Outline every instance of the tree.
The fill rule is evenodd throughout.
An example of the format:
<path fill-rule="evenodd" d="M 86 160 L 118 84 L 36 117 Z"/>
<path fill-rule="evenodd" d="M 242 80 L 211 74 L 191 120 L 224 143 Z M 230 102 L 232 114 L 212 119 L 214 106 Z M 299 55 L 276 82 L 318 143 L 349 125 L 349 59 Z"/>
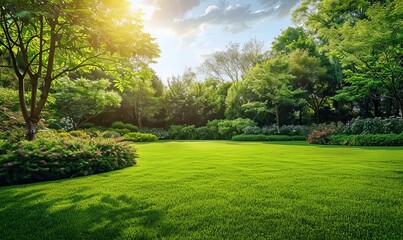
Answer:
<path fill-rule="evenodd" d="M 168 87 L 166 91 L 165 98 L 165 106 L 166 108 L 168 121 L 174 124 L 194 124 L 196 121 L 197 111 L 195 107 L 195 99 L 191 94 L 194 83 L 196 79 L 196 75 L 191 69 L 187 69 L 181 76 L 172 76 L 168 83 Z"/>
<path fill-rule="evenodd" d="M 134 118 L 139 128 L 142 128 L 144 119 L 153 118 L 157 113 L 159 109 L 157 96 L 155 96 L 156 92 L 153 86 L 153 81 L 154 73 L 148 70 L 143 70 L 143 74 L 131 74 L 124 76 L 131 79 L 131 83 L 126 87 L 124 89 L 122 96 L 123 100 L 122 104 L 122 108 L 126 109 L 128 114 L 131 114 Z"/>
<path fill-rule="evenodd" d="M 305 30 L 301 27 L 293 28 L 294 27 L 289 27 L 279 35 L 272 44 L 272 51 L 277 54 L 288 55 L 292 52 L 296 50 L 304 50 L 308 52 L 313 56 L 317 55 L 317 49 L 316 45 L 313 40 Z"/>
<path fill-rule="evenodd" d="M 256 64 L 261 61 L 265 59 L 265 53 L 263 49 L 264 43 L 255 39 L 252 39 L 244 44 L 241 50 L 241 45 L 238 43 L 230 43 L 224 51 L 217 51 L 210 55 L 202 64 L 198 69 L 202 73 L 209 77 L 223 81 L 229 79 L 233 82 L 241 80 L 248 70 Z"/>
<path fill-rule="evenodd" d="M 130 12 L 130 2 L 125 0 L 118 1 L 102 0 L 81 0 L 61 1 L 57 0 L 39 1 L 21 0 L 17 1 L 11 0 L 0 0 L 0 48 L 1 56 L 9 63 L 2 67 L 12 68 L 18 80 L 19 100 L 22 114 L 26 124 L 28 141 L 35 139 L 36 125 L 40 118 L 41 113 L 47 101 L 53 81 L 69 72 L 88 67 L 117 68 L 119 58 L 129 59 L 133 61 L 149 61 L 158 55 L 158 48 L 149 34 L 143 32 L 140 16 Z M 30 107 L 25 98 L 26 82 L 31 86 Z M 38 90 L 42 91 L 38 98 Z"/>
<path fill-rule="evenodd" d="M 73 129 L 78 129 L 81 125 L 97 115 L 106 111 L 114 107 L 118 107 L 122 99 L 121 98 L 118 93 L 107 89 L 111 86 L 109 79 L 102 79 L 95 81 L 82 78 L 73 80 L 67 77 L 63 77 L 58 79 L 55 83 L 54 89 L 55 93 L 51 93 L 52 98 L 54 99 L 50 105 L 56 112 L 55 114 L 67 119 L 71 122 Z"/>
<path fill-rule="evenodd" d="M 290 54 L 289 59 L 291 71 L 292 75 L 296 77 L 293 81 L 295 86 L 302 89 L 306 91 L 306 102 L 310 108 L 314 111 L 316 118 L 316 122 L 319 123 L 320 119 L 319 110 L 330 100 L 330 96 L 328 94 L 329 85 L 330 85 L 326 75 L 326 68 L 322 66 L 320 59 L 316 57 L 309 56 L 307 51 L 296 50 Z"/>
<path fill-rule="evenodd" d="M 262 63 L 258 64 L 248 72 L 245 78 L 246 85 L 250 86 L 253 92 L 260 96 L 261 102 L 265 102 L 269 111 L 275 115 L 277 127 L 280 128 L 280 112 L 281 108 L 287 105 L 293 105 L 298 103 L 300 99 L 298 96 L 305 92 L 300 89 L 294 89 L 290 82 L 294 77 L 290 72 L 289 65 L 285 57 L 277 56 L 269 59 Z"/>
<path fill-rule="evenodd" d="M 345 74 L 349 78 L 348 82 L 352 85 L 357 85 L 357 86 L 369 84 L 377 89 L 381 89 L 381 94 L 385 89 L 386 96 L 394 99 L 403 118 L 403 66 L 402 48 L 403 36 L 403 4 L 402 0 L 390 1 L 350 1 L 344 0 L 339 2 L 337 7 L 335 7 L 336 2 L 328 0 L 323 1 L 307 0 L 302 3 L 300 8 L 295 13 L 295 18 L 303 23 L 318 35 L 324 42 L 329 55 L 338 57 L 347 71 Z"/>

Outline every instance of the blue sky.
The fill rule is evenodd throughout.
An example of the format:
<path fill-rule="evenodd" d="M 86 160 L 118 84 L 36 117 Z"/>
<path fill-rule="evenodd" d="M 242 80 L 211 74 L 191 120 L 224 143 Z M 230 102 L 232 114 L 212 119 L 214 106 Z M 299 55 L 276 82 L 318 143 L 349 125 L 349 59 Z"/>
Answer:
<path fill-rule="evenodd" d="M 243 43 L 253 38 L 266 43 L 266 49 L 270 48 L 271 43 L 283 30 L 292 25 L 290 12 L 299 1 L 295 0 L 259 0 L 251 1 L 229 0 L 132 0 L 134 9 L 141 8 L 145 14 L 144 19 L 145 30 L 155 38 L 161 49 L 161 57 L 157 59 L 158 63 L 151 65 L 163 82 L 173 75 L 182 74 L 186 68 L 192 68 L 195 72 L 198 66 L 202 63 L 205 57 L 215 51 L 224 49 L 231 42 Z"/>

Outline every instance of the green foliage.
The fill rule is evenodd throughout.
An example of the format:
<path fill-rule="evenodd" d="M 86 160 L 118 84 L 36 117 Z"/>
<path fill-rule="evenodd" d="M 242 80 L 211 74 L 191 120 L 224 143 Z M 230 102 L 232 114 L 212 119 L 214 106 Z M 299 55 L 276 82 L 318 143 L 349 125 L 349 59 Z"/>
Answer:
<path fill-rule="evenodd" d="M 195 139 L 196 133 L 196 129 L 194 125 L 186 126 L 185 124 L 184 126 L 178 125 L 172 125 L 169 130 L 169 134 L 171 138 L 176 139 Z"/>
<path fill-rule="evenodd" d="M 1 151 L 7 153 L 0 155 L 0 185 L 5 185 L 43 181 L 82 176 L 115 170 L 134 165 L 136 156 L 134 148 L 126 142 L 118 142 L 110 140 L 98 139 L 68 138 L 41 138 L 37 140 L 29 142 L 25 141 L 12 145 L 0 144 Z"/>
<path fill-rule="evenodd" d="M 243 133 L 243 129 L 247 127 L 252 127 L 256 126 L 256 123 L 249 119 L 236 118 L 238 119 L 230 120 L 217 120 L 209 121 L 207 125 L 210 129 L 215 132 L 215 139 L 228 139 L 228 140 L 232 138 L 232 136 L 238 135 Z"/>
<path fill-rule="evenodd" d="M 169 138 L 169 131 L 166 130 L 162 128 L 143 128 L 139 131 L 141 131 L 141 133 L 145 133 L 152 134 L 158 137 L 158 139 L 165 139 Z"/>
<path fill-rule="evenodd" d="M 248 126 L 243 129 L 243 133 L 246 135 L 251 135 L 251 134 L 255 135 L 260 134 L 262 133 L 262 129 L 260 127 L 256 126 Z"/>
<path fill-rule="evenodd" d="M 79 138 L 84 138 L 88 137 L 86 132 L 84 131 L 79 130 L 76 130 L 68 132 L 70 136 L 76 137 Z"/>
<path fill-rule="evenodd" d="M 298 136 L 278 135 L 270 135 L 256 134 L 258 135 L 252 134 L 243 134 L 241 135 L 237 135 L 232 137 L 232 140 L 235 141 L 303 141 L 307 139 L 303 136 Z"/>
<path fill-rule="evenodd" d="M 121 121 L 116 121 L 111 124 L 111 128 L 114 129 L 127 129 L 131 132 L 138 132 L 139 130 L 139 128 L 138 127 L 134 125 L 129 123 L 125 123 Z"/>
<path fill-rule="evenodd" d="M 129 133 L 133 132 L 128 129 L 124 128 L 108 128 L 107 131 L 111 131 L 116 132 L 120 134 L 122 136 L 128 133 Z"/>
<path fill-rule="evenodd" d="M 196 129 L 197 139 L 204 140 L 211 140 L 215 139 L 215 135 L 213 129 L 206 126 L 204 126 Z"/>
<path fill-rule="evenodd" d="M 344 134 L 350 135 L 367 134 L 399 134 L 403 132 L 403 120 L 399 118 L 391 117 L 386 119 L 376 118 L 368 118 L 364 119 L 359 117 L 354 119 L 347 123 L 344 130 Z"/>
<path fill-rule="evenodd" d="M 399 134 L 375 134 L 353 135 L 335 135 L 331 136 L 329 144 L 337 145 L 360 146 L 403 146 L 403 133 Z"/>
<path fill-rule="evenodd" d="M 81 128 L 87 129 L 90 128 L 94 128 L 96 125 L 93 123 L 85 122 L 87 123 L 83 123 L 81 126 Z"/>
<path fill-rule="evenodd" d="M 284 125 L 279 128 L 275 125 L 270 125 L 272 126 L 267 126 L 262 128 L 262 132 L 261 133 L 265 135 L 278 135 L 297 136 L 307 136 L 312 129 L 314 127 L 299 125 Z"/>
<path fill-rule="evenodd" d="M 140 13 L 133 13 L 130 1 L 124 0 L 114 2 L 107 0 L 32 1 L 24 0 L 1 0 L 1 20 L 0 40 L 1 66 L 13 69 L 20 92 L 30 88 L 30 106 L 25 98 L 21 97 L 20 108 L 28 129 L 33 132 L 37 123 L 53 89 L 53 81 L 70 72 L 80 69 L 88 70 L 96 68 L 109 69 L 111 73 L 123 68 L 124 62 L 136 63 L 140 68 L 158 56 L 159 52 L 157 45 L 149 34 L 144 32 Z M 81 102 L 83 109 L 76 108 L 74 104 L 69 104 L 70 99 L 75 101 L 80 97 L 76 91 L 62 91 L 67 95 L 57 97 L 55 102 L 60 108 L 60 114 L 68 116 L 72 120 L 75 130 L 90 115 L 99 110 L 97 107 L 87 108 L 88 102 L 96 98 L 98 94 L 91 95 L 93 98 L 86 98 L 85 93 L 89 93 L 83 90 L 85 100 Z M 105 100 L 102 95 L 96 102 L 102 105 Z M 74 113 L 70 114 L 64 108 L 74 108 Z M 110 98 L 106 102 L 113 105 L 114 101 Z M 85 115 L 85 117 L 77 117 L 77 115 Z M 34 133 L 29 137 L 34 139 Z"/>
<path fill-rule="evenodd" d="M 110 108 L 119 106 L 121 101 L 119 94 L 113 91 L 109 90 L 110 84 L 109 79 L 102 79 L 95 81 L 82 78 L 74 80 L 66 77 L 57 80 L 54 87 L 55 93 L 51 94 L 54 100 L 51 105 L 55 112 L 55 115 L 59 115 L 60 118 L 65 118 L 71 121 L 74 129 L 76 129 L 93 117 L 109 109 Z"/>
<path fill-rule="evenodd" d="M 144 133 L 132 132 L 134 133 L 130 133 L 126 134 L 123 136 L 124 140 L 128 141 L 137 142 L 153 142 L 158 141 L 158 137 L 152 134 L 148 134 Z"/>
<path fill-rule="evenodd" d="M 117 138 L 121 137 L 121 134 L 118 132 L 112 130 L 108 130 L 106 131 L 101 133 L 100 136 L 104 138 Z"/>

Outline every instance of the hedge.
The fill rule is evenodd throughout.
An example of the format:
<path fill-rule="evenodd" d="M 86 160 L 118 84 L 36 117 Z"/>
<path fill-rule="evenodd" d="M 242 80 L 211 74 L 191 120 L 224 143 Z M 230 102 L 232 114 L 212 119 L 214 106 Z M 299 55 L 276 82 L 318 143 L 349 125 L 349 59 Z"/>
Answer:
<path fill-rule="evenodd" d="M 403 133 L 401 134 L 376 134 L 354 135 L 335 135 L 331 136 L 329 144 L 337 145 L 360 146 L 403 146 Z"/>
<path fill-rule="evenodd" d="M 264 134 L 252 135 L 243 134 L 241 135 L 237 135 L 233 137 L 232 138 L 233 141 L 303 141 L 307 139 L 303 136 L 298 136 L 278 135 L 262 135 Z"/>

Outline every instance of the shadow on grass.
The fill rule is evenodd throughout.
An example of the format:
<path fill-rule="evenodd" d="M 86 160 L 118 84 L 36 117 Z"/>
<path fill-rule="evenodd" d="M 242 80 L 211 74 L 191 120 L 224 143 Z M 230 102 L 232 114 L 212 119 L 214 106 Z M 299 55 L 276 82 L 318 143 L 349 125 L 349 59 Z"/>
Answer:
<path fill-rule="evenodd" d="M 15 239 L 28 239 L 32 240 L 37 239 L 140 239 L 161 238 L 168 237 L 178 232 L 176 227 L 171 224 L 161 223 L 164 216 L 163 211 L 157 209 L 151 204 L 123 195 L 111 196 L 107 194 L 99 193 L 93 194 L 89 193 L 85 194 L 86 190 L 66 196 L 47 196 L 43 190 L 35 191 L 25 191 L 22 193 L 18 193 L 17 189 L 0 189 L 0 193 L 1 197 L 0 202 L 0 235 L 2 240 Z"/>

